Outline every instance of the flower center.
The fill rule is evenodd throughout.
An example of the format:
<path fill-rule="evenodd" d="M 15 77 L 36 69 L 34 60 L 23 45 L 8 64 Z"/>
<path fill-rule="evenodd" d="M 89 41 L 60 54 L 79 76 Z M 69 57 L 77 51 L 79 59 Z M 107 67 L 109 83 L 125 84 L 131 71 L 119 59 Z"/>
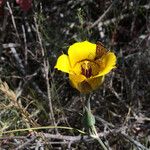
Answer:
<path fill-rule="evenodd" d="M 100 70 L 100 68 L 98 64 L 94 62 L 86 60 L 85 60 L 81 62 L 81 74 L 85 76 L 87 78 L 91 78 L 89 77 L 94 76 L 98 74 Z"/>
<path fill-rule="evenodd" d="M 88 78 L 90 78 L 92 75 L 92 68 L 89 63 L 90 62 L 86 61 L 82 64 L 81 65 L 81 74 L 87 77 Z"/>

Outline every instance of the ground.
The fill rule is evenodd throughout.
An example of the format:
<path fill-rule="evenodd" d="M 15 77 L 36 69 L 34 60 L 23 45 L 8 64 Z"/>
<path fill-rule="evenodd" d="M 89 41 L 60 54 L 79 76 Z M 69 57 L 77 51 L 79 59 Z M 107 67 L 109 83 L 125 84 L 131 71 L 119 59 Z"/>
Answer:
<path fill-rule="evenodd" d="M 117 64 L 115 69 L 105 77 L 105 81 L 97 90 L 92 92 L 86 98 L 90 97 L 91 101 L 91 109 L 96 121 L 95 126 L 99 136 L 102 141 L 109 150 L 133 150 L 138 149 L 148 150 L 150 147 L 150 93 L 150 20 L 149 12 L 150 8 L 148 0 L 131 1 L 133 0 L 123 1 L 111 1 L 107 0 L 103 1 L 93 0 L 86 1 L 78 0 L 64 0 L 52 1 L 28 0 L 28 5 L 24 1 L 14 0 L 8 1 L 0 0 L 0 40 L 1 44 L 0 49 L 0 137 L 0 146 L 2 150 L 21 149 L 71 149 L 91 150 L 95 149 L 103 149 L 98 142 L 88 135 L 83 123 L 83 108 L 85 104 L 84 96 L 71 86 L 69 82 L 68 75 L 54 69 L 58 57 L 63 53 L 67 54 L 67 51 L 70 45 L 78 41 L 82 41 L 87 40 L 94 43 L 98 41 L 102 42 L 106 48 L 114 52 L 117 57 Z"/>

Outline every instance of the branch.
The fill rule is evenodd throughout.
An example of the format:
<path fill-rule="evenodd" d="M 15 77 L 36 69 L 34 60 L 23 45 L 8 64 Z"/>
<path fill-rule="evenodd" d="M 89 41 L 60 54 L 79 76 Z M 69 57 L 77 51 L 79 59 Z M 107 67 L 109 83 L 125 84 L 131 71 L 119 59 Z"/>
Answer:
<path fill-rule="evenodd" d="M 139 142 L 130 137 L 126 134 L 125 133 L 121 133 L 121 135 L 132 143 L 137 147 L 138 147 L 143 150 L 150 150 L 144 146 Z"/>
<path fill-rule="evenodd" d="M 43 62 L 44 64 L 44 70 L 46 82 L 47 87 L 47 91 L 49 106 L 50 112 L 49 114 L 51 122 L 52 120 L 52 125 L 55 125 L 56 127 L 56 123 L 55 121 L 53 109 L 52 104 L 50 89 L 49 79 L 48 75 L 49 73 L 49 69 L 50 67 L 49 62 L 46 56 L 45 55 L 45 49 L 44 51 L 41 35 L 39 29 L 38 22 L 37 24 L 37 19 L 38 18 L 34 17 L 35 25 L 38 38 L 42 54 L 43 59 L 44 58 Z"/>
<path fill-rule="evenodd" d="M 13 43 L 9 43 L 11 44 L 9 45 L 10 44 L 6 45 L 5 46 L 10 48 L 11 52 L 14 57 L 17 64 L 17 67 L 20 69 L 18 69 L 22 75 L 26 77 L 26 72 L 21 60 L 16 50 L 13 46 Z M 48 98 L 39 87 L 33 80 L 31 83 L 31 84 L 36 91 L 43 99 L 48 100 Z M 28 82 L 32 79 L 31 77 L 29 81 L 28 79 L 27 82 Z"/>
<path fill-rule="evenodd" d="M 103 14 L 90 26 L 87 28 L 90 29 L 94 27 L 98 24 L 99 24 L 99 21 L 100 23 L 109 12 L 117 2 L 119 0 L 114 0 L 113 2 Z"/>

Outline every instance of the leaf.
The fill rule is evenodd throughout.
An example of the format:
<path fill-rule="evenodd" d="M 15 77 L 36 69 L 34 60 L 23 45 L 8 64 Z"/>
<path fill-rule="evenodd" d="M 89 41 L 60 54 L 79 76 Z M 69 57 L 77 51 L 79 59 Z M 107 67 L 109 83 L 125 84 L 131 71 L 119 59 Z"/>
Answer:
<path fill-rule="evenodd" d="M 89 111 L 87 107 L 85 107 L 85 111 L 83 117 L 83 124 L 85 128 L 87 128 L 91 127 L 95 125 L 95 118 L 93 114 L 92 114 L 90 110 Z"/>

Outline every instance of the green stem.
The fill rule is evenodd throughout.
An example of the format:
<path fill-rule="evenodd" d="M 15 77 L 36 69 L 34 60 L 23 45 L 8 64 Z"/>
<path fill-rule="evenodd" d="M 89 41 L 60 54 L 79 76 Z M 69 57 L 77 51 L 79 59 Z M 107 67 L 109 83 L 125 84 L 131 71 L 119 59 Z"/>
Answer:
<path fill-rule="evenodd" d="M 104 144 L 100 138 L 96 138 L 96 139 L 104 150 L 108 150 L 108 149 Z"/>
<path fill-rule="evenodd" d="M 90 102 L 91 96 L 89 95 L 84 95 L 83 97 L 85 102 L 86 108 L 85 106 L 85 111 L 87 111 L 86 114 L 87 112 L 89 121 L 91 121 L 90 123 L 91 123 L 89 127 L 88 125 L 88 130 L 89 134 L 92 138 L 97 140 L 103 149 L 104 150 L 108 150 L 108 148 L 107 148 L 99 137 L 96 129 L 94 123 L 95 125 L 95 121 L 93 122 L 90 120 L 91 118 L 93 121 L 93 117 L 94 117 L 91 112 L 91 107 Z"/>
<path fill-rule="evenodd" d="M 93 124 L 92 129 L 93 133 L 94 132 L 95 137 L 94 137 L 99 143 L 104 150 L 108 150 L 108 148 L 107 148 L 99 137 L 96 130 L 95 126 Z"/>
<path fill-rule="evenodd" d="M 86 105 L 89 111 L 91 111 L 91 105 L 90 104 L 91 96 L 90 93 L 87 97 L 87 101 Z"/>

